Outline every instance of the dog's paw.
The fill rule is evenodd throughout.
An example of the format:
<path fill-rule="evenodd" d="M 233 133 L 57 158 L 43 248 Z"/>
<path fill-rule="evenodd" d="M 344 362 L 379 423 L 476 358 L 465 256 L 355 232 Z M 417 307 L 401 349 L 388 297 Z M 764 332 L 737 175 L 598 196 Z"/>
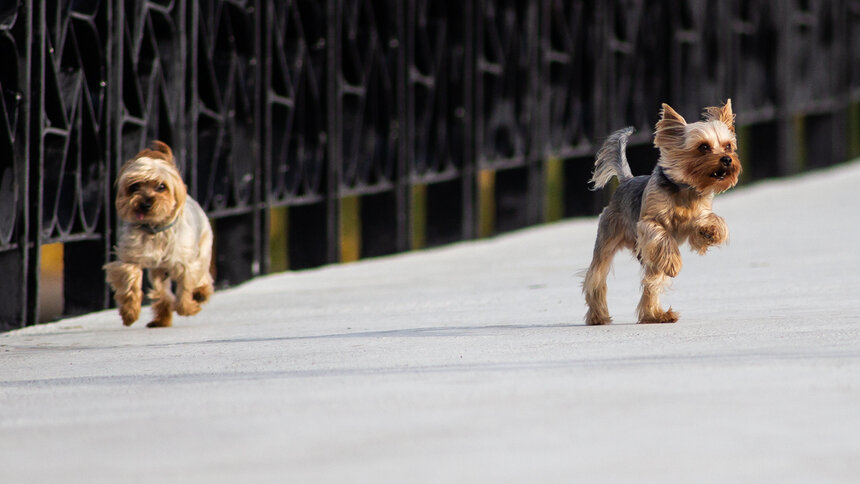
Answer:
<path fill-rule="evenodd" d="M 669 310 L 655 314 L 655 315 L 640 319 L 638 324 L 653 324 L 670 323 L 674 323 L 678 321 L 679 317 L 678 313 L 674 312 L 670 307 Z"/>
<path fill-rule="evenodd" d="M 586 316 L 585 321 L 587 325 L 606 325 L 611 323 L 612 319 L 607 315 L 602 315 L 591 311 L 590 310 Z"/>
<path fill-rule="evenodd" d="M 131 326 L 139 318 L 141 310 L 140 306 L 135 304 L 125 304 L 120 306 L 119 310 L 124 326 Z"/>
<path fill-rule="evenodd" d="M 178 314 L 182 316 L 190 316 L 195 315 L 201 311 L 201 304 L 190 298 L 187 299 L 178 300 L 175 309 Z"/>
<path fill-rule="evenodd" d="M 170 327 L 173 323 L 169 320 L 163 321 L 165 320 L 160 320 L 156 319 L 148 323 L 147 326 L 148 328 L 165 327 Z"/>
<path fill-rule="evenodd" d="M 694 238 L 698 238 L 697 244 L 705 247 L 710 246 L 719 245 L 725 242 L 728 237 L 728 229 L 723 219 L 713 214 L 712 214 L 698 226 Z"/>
<path fill-rule="evenodd" d="M 211 284 L 207 284 L 196 288 L 194 290 L 192 293 L 192 299 L 197 302 L 202 304 L 208 301 L 211 296 L 213 292 L 213 288 Z"/>
<path fill-rule="evenodd" d="M 700 237 L 706 241 L 708 245 L 712 245 L 716 241 L 717 233 L 715 226 L 705 226 L 699 228 L 698 233 Z"/>

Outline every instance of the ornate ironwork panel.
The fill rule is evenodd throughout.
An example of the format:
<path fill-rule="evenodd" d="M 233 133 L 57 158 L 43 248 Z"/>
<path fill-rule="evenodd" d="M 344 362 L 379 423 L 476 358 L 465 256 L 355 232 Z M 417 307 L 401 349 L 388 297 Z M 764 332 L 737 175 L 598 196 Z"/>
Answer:
<path fill-rule="evenodd" d="M 541 84 L 543 95 L 541 110 L 545 118 L 546 128 L 544 132 L 543 151 L 547 154 L 564 157 L 587 153 L 591 149 L 601 92 L 596 88 L 597 75 L 595 68 L 597 59 L 596 40 L 590 27 L 594 17 L 594 6 L 588 1 L 545 0 L 541 22 Z"/>
<path fill-rule="evenodd" d="M 402 2 L 393 0 L 374 1 L 368 0 L 344 0 L 338 3 L 340 12 L 339 32 L 338 85 L 340 116 L 339 134 L 341 165 L 341 194 L 364 193 L 387 190 L 393 187 L 396 181 L 399 147 L 403 122 L 400 115 L 404 108 L 398 94 L 399 77 L 402 67 L 402 38 L 398 28 L 403 26 L 399 19 Z"/>
<path fill-rule="evenodd" d="M 408 48 L 406 81 L 408 113 L 408 154 L 411 179 L 416 182 L 430 182 L 451 179 L 459 175 L 465 162 L 467 143 L 471 136 L 468 123 L 470 114 L 469 58 L 466 34 L 470 13 L 465 2 L 441 2 L 425 0 L 414 0 L 409 6 L 406 31 Z"/>
<path fill-rule="evenodd" d="M 768 0 L 738 0 L 730 3 L 729 23 L 732 39 L 730 44 L 732 65 L 731 88 L 734 105 L 742 110 L 745 121 L 750 122 L 772 119 L 775 115 L 783 87 L 778 55 L 780 43 L 780 6 Z"/>
<path fill-rule="evenodd" d="M 70 240 L 76 238 L 102 238 L 97 228 L 104 211 L 108 184 L 107 157 L 108 130 L 107 88 L 110 53 L 109 2 L 92 1 L 67 4 L 60 2 L 46 2 L 44 10 L 42 57 L 41 139 L 42 169 L 41 188 L 43 192 L 41 203 L 42 242 Z"/>
<path fill-rule="evenodd" d="M 185 4 L 182 0 L 166 1 L 151 0 L 135 2 L 121 2 L 118 6 L 121 10 L 117 16 L 117 56 L 122 64 L 115 74 L 116 80 L 118 109 L 116 142 L 117 168 L 156 138 L 168 143 L 174 151 L 176 162 L 188 180 L 189 167 L 194 163 L 187 157 L 184 113 L 186 104 L 185 100 L 186 40 L 183 34 L 185 22 Z"/>
<path fill-rule="evenodd" d="M 192 32 L 190 50 L 191 81 L 189 119 L 191 136 L 190 151 L 195 163 L 191 178 L 193 192 L 203 208 L 213 216 L 242 213 L 255 208 L 258 200 L 259 157 L 257 109 L 259 76 L 258 71 L 259 53 L 257 3 L 251 0 L 191 0 L 191 24 Z"/>
<path fill-rule="evenodd" d="M 817 0 L 818 1 L 788 1 L 786 7 L 786 53 L 785 58 L 788 65 L 787 81 L 788 85 L 787 99 L 794 110 L 803 112 L 828 111 L 840 101 L 838 95 L 844 92 L 844 83 L 847 79 L 842 29 L 844 17 L 842 2 L 835 1 Z"/>
<path fill-rule="evenodd" d="M 642 0 L 612 0 L 598 5 L 604 31 L 602 37 L 606 51 L 605 66 L 600 75 L 604 82 L 606 124 L 598 132 L 599 137 L 607 134 L 610 130 L 632 124 L 638 131 L 636 139 L 649 139 L 661 103 L 669 100 L 669 67 L 668 44 L 671 31 L 667 24 L 669 16 L 663 4 Z"/>
<path fill-rule="evenodd" d="M 327 192 L 325 183 L 328 113 L 327 78 L 330 74 L 327 63 L 327 15 L 325 3 L 314 0 L 292 0 L 284 2 L 267 2 L 264 22 L 266 26 L 266 57 L 264 106 L 265 112 L 265 153 L 267 173 L 267 195 L 271 203 L 299 203 L 321 201 Z"/>
<path fill-rule="evenodd" d="M 537 82 L 536 49 L 537 43 L 538 3 L 503 0 L 479 0 L 477 4 L 475 29 L 476 51 L 476 145 L 478 162 L 481 167 L 506 167 L 522 165 L 527 162 L 533 148 L 532 125 L 536 120 L 537 95 L 536 86 Z"/>
<path fill-rule="evenodd" d="M 702 108 L 702 102 L 716 104 L 730 97 L 728 86 L 731 53 L 727 47 L 728 29 L 721 23 L 714 20 L 725 17 L 722 11 L 726 3 L 706 0 L 685 0 L 678 2 L 672 2 L 668 12 L 671 16 L 670 70 L 671 74 L 670 95 L 668 100 L 679 112 L 690 113 L 698 113 Z"/>

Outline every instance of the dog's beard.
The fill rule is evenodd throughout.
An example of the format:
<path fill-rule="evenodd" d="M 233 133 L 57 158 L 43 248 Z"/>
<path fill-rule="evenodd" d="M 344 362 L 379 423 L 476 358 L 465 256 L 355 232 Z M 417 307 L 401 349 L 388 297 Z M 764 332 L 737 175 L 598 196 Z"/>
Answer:
<path fill-rule="evenodd" d="M 739 163 L 733 156 L 731 164 L 727 166 L 721 162 L 719 156 L 703 157 L 692 156 L 684 159 L 677 160 L 672 164 L 675 171 L 680 173 L 680 180 L 695 188 L 700 192 L 705 193 L 709 192 L 720 193 L 731 188 L 737 184 L 741 168 Z"/>

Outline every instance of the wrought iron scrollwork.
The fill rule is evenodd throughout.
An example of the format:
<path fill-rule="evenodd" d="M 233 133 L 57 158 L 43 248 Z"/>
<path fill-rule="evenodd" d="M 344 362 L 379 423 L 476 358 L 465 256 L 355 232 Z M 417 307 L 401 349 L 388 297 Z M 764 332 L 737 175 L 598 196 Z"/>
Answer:
<path fill-rule="evenodd" d="M 116 163 L 120 164 L 133 156 L 153 139 L 158 139 L 167 143 L 173 148 L 177 164 L 187 179 L 193 162 L 187 159 L 184 128 L 186 40 L 182 33 L 184 28 L 185 18 L 184 2 L 178 0 L 173 2 L 159 1 L 124 2 L 120 4 L 122 15 L 119 23 L 120 35 L 117 46 L 122 68 L 117 73 L 117 102 L 119 106 L 116 142 Z"/>
<path fill-rule="evenodd" d="M 323 180 L 327 161 L 326 153 L 328 136 L 328 93 L 326 89 L 329 72 L 327 65 L 327 22 L 325 4 L 314 0 L 295 0 L 286 2 L 271 2 L 266 5 L 266 81 L 264 98 L 266 141 L 267 190 L 269 202 L 276 204 L 317 202 L 324 198 L 326 188 Z"/>
<path fill-rule="evenodd" d="M 533 142 L 530 126 L 536 119 L 536 79 L 534 65 L 537 41 L 537 21 L 538 9 L 536 3 L 495 0 L 478 1 L 476 32 L 477 118 L 477 147 L 480 164 L 490 167 L 508 167 L 526 164 Z"/>
<path fill-rule="evenodd" d="M 670 32 L 671 30 L 669 66 L 671 74 L 670 87 L 675 107 L 683 112 L 695 113 L 702 109 L 702 99 L 706 99 L 713 104 L 731 97 L 728 80 L 731 69 L 728 28 L 713 20 L 724 16 L 721 9 L 725 7 L 725 2 L 711 2 L 700 0 L 685 0 L 673 3 L 669 10 L 671 17 Z"/>
<path fill-rule="evenodd" d="M 589 33 L 589 23 L 594 18 L 593 5 L 586 1 L 547 0 L 542 20 L 541 39 L 541 85 L 544 91 L 541 108 L 544 114 L 546 126 L 543 148 L 547 154 L 564 157 L 589 152 L 596 129 L 596 117 L 600 93 L 595 90 L 598 73 L 594 71 L 598 58 L 595 39 Z"/>
<path fill-rule="evenodd" d="M 464 145 L 471 135 L 466 124 L 469 108 L 466 36 L 468 17 L 465 3 L 451 3 L 420 0 L 410 5 L 406 33 L 408 37 L 407 74 L 406 82 L 409 124 L 408 145 L 411 178 L 416 181 L 427 182 L 451 179 L 459 174 L 465 162 Z"/>
<path fill-rule="evenodd" d="M 641 0 L 614 0 L 601 4 L 606 9 L 603 13 L 604 45 L 607 50 L 606 64 L 601 77 L 606 86 L 605 95 L 605 108 L 606 122 L 600 131 L 605 135 L 611 128 L 628 125 L 636 126 L 639 136 L 648 136 L 661 102 L 669 101 L 669 58 L 668 37 L 671 32 L 665 5 Z"/>
<path fill-rule="evenodd" d="M 194 178 L 195 193 L 204 209 L 214 215 L 231 213 L 256 203 L 258 170 L 257 125 L 257 102 L 259 49 L 257 41 L 258 20 L 256 2 L 249 1 L 191 0 L 191 21 L 194 28 L 190 50 L 191 79 L 190 120 L 192 135 L 192 153 L 198 159 Z"/>
<path fill-rule="evenodd" d="M 398 145 L 400 141 L 402 120 L 399 116 L 402 106 L 397 92 L 402 61 L 400 55 L 402 48 L 399 29 L 403 25 L 398 21 L 402 2 L 391 0 L 374 1 L 368 0 L 358 0 L 340 3 L 341 12 L 337 94 L 340 108 L 340 127 L 341 189 L 345 192 L 365 192 L 369 190 L 385 190 L 393 186 L 397 175 Z"/>
<path fill-rule="evenodd" d="M 845 37 L 842 33 L 844 17 L 839 7 L 839 2 L 790 2 L 787 6 L 785 32 L 787 48 L 791 55 L 786 57 L 789 71 L 787 78 L 789 91 L 785 95 L 796 110 L 806 112 L 826 111 L 842 101 L 837 95 L 846 91 L 843 83 L 847 81 L 845 48 L 843 43 Z"/>
<path fill-rule="evenodd" d="M 41 221 L 43 242 L 56 241 L 77 237 L 101 238 L 97 228 L 103 210 L 107 183 L 107 143 L 108 121 L 106 98 L 109 60 L 108 41 L 110 35 L 106 21 L 108 2 L 85 2 L 68 6 L 50 1 L 45 7 L 44 41 L 41 54 L 44 60 L 42 65 L 43 83 L 41 87 L 43 99 L 40 117 L 40 142 L 42 158 L 42 180 Z"/>
<path fill-rule="evenodd" d="M 732 40 L 728 47 L 732 53 L 732 90 L 735 104 L 744 107 L 744 114 L 748 120 L 754 122 L 773 118 L 780 101 L 783 84 L 780 80 L 782 75 L 778 57 L 780 38 L 780 28 L 779 5 L 766 0 L 739 0 L 731 3 L 729 12 Z"/>

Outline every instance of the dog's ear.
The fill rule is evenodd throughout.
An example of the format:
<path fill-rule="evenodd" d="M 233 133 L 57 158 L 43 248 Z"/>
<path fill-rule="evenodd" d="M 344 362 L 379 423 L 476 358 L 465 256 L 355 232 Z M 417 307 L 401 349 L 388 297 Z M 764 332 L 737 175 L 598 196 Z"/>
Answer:
<path fill-rule="evenodd" d="M 734 133 L 735 131 L 735 115 L 732 110 L 731 99 L 727 99 L 726 103 L 721 107 L 714 106 L 705 108 L 704 115 L 705 121 L 719 121 L 723 123 Z"/>
<path fill-rule="evenodd" d="M 169 162 L 175 164 L 173 154 L 171 148 L 167 144 L 163 142 L 158 140 L 153 140 L 150 146 L 150 150 L 164 154 L 164 159 Z"/>
<path fill-rule="evenodd" d="M 684 118 L 679 114 L 670 106 L 664 103 L 661 110 L 661 119 L 656 124 L 654 144 L 658 148 L 663 147 L 683 145 L 685 137 L 687 124 Z"/>

